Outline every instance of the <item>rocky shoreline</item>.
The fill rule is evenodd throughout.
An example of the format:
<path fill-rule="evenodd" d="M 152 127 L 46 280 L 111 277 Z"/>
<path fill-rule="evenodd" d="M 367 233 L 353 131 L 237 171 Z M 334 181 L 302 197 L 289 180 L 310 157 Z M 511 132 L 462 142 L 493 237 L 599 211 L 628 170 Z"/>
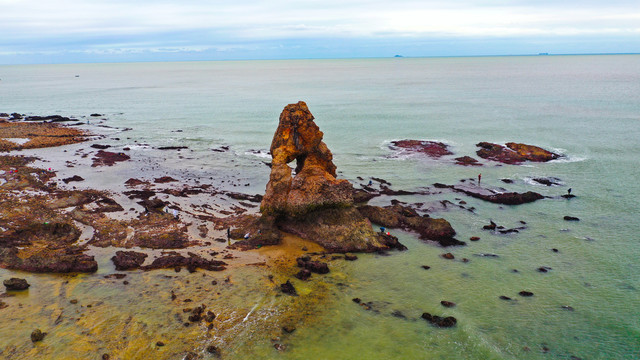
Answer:
<path fill-rule="evenodd" d="M 260 288 L 266 297 L 291 296 L 281 313 L 260 324 L 272 338 L 275 351 L 286 351 L 285 337 L 306 321 L 310 321 L 328 289 L 324 283 L 311 281 L 330 272 L 330 262 L 339 260 L 352 261 L 358 258 L 354 253 L 383 253 L 408 250 L 388 229 L 402 229 L 443 247 L 466 245 L 446 219 L 433 217 L 423 204 L 408 204 L 393 197 L 409 195 L 423 196 L 450 191 L 492 203 L 517 205 L 545 199 L 536 192 L 516 193 L 500 188 L 483 187 L 473 179 L 464 179 L 457 185 L 438 184 L 416 190 L 397 190 L 385 179 L 372 178 L 357 188 L 347 180 L 338 178 L 331 151 L 323 141 L 323 136 L 305 102 L 285 106 L 271 144 L 270 176 L 264 195 L 223 190 L 204 181 L 195 185 L 187 185 L 170 176 L 121 178 L 122 190 L 75 189 L 73 184 L 84 183 L 95 168 L 105 170 L 134 160 L 127 147 L 119 148 L 94 142 L 102 137 L 73 127 L 76 120 L 55 115 L 25 117 L 18 114 L 0 114 L 0 152 L 76 144 L 95 140 L 88 150 L 77 150 L 74 155 L 91 160 L 90 165 L 81 166 L 67 159 L 66 166 L 77 170 L 77 174 L 58 180 L 56 170 L 33 167 L 32 162 L 44 160 L 9 153 L 0 156 L 0 268 L 35 273 L 98 276 L 123 285 L 155 277 L 154 272 L 160 272 L 169 278 L 187 276 L 174 273 L 202 274 L 203 279 L 190 278 L 180 287 L 171 282 L 161 285 L 171 306 L 178 307 L 193 301 L 189 293 L 198 294 L 203 302 L 220 283 L 231 288 L 234 279 L 249 268 L 260 268 Z M 206 328 L 207 352 L 219 357 L 254 309 L 244 317 L 211 310 L 217 305 L 204 302 L 198 307 L 184 308 L 182 312 L 189 315 L 186 321 L 178 313 L 176 317 L 186 329 L 193 324 Z M 539 148 L 521 144 L 503 146 L 479 143 L 478 157 L 515 165 L 525 161 L 549 161 L 561 155 L 549 155 Z M 454 154 L 443 143 L 415 140 L 393 142 L 393 147 L 437 158 Z M 457 319 L 424 313 L 422 318 L 437 327 L 456 327 Z M 38 342 L 49 342 L 56 327 L 55 322 L 51 327 L 33 330 Z M 484 228 L 504 234 L 516 232 L 525 228 L 504 229 L 492 222 Z M 467 156 L 455 159 L 462 165 L 483 165 L 475 159 Z M 369 205 L 370 199 L 390 197 L 391 205 Z M 473 207 L 441 201 L 438 207 L 454 206 L 474 213 Z M 0 302 L 0 311 L 17 306 L 12 302 Z M 118 356 L 117 350 L 111 347 L 102 357 Z M 188 148 L 164 146 L 156 149 L 180 151 Z M 353 300 L 369 311 L 373 303 Z M 195 198 L 204 199 L 204 205 L 195 206 Z M 158 340 L 157 347 L 165 347 L 164 340 Z M 226 152 L 228 148 L 220 147 L 213 151 Z M 226 201 L 221 205 L 214 202 L 221 198 Z M 9 296 L 16 289 L 7 287 Z M 175 350 L 184 356 L 181 346 Z M 190 331 L 185 338 L 197 335 Z M 456 306 L 448 301 L 445 307 Z"/>

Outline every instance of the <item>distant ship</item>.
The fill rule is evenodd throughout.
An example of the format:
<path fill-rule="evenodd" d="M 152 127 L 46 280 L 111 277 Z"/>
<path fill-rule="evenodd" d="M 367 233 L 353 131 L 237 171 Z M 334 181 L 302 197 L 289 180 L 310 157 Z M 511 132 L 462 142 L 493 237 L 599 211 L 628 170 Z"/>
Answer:
<path fill-rule="evenodd" d="M 400 55 L 396 55 L 393 57 L 397 58 L 401 58 L 405 56 Z"/>

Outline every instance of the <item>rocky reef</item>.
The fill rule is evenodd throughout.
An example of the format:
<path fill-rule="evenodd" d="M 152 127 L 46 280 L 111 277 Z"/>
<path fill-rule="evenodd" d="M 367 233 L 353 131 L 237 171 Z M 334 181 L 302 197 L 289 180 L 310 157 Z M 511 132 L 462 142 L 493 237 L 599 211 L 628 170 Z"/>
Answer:
<path fill-rule="evenodd" d="M 331 252 L 375 251 L 392 247 L 402 247 L 396 242 L 390 241 L 374 231 L 369 221 L 355 208 L 353 198 L 354 188 L 348 180 L 336 178 L 336 169 L 331 152 L 323 141 L 323 133 L 315 123 L 313 116 L 304 102 L 286 105 L 280 116 L 279 123 L 270 148 L 272 158 L 270 178 L 261 204 L 262 222 L 266 219 L 275 223 L 278 228 L 318 243 Z M 296 166 L 293 170 L 288 164 L 294 161 Z"/>
<path fill-rule="evenodd" d="M 519 164 L 526 161 L 539 162 L 547 162 L 561 157 L 561 155 L 548 151 L 537 146 L 511 142 L 505 144 L 505 146 L 487 142 L 481 142 L 475 145 L 481 148 L 477 151 L 477 155 L 485 159 L 492 160 L 508 164 Z"/>
<path fill-rule="evenodd" d="M 390 148 L 396 150 L 403 150 L 410 153 L 422 153 L 427 155 L 431 157 L 438 158 L 445 155 L 452 155 L 453 153 L 448 150 L 448 146 L 441 142 L 434 141 L 414 140 L 410 140 L 407 139 L 403 140 L 399 140 L 391 142 Z"/>

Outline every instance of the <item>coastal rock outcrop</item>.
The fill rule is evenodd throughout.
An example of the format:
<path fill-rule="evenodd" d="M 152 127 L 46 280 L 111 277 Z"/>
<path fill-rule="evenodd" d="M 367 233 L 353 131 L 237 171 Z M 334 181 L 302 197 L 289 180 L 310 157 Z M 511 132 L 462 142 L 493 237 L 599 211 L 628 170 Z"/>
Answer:
<path fill-rule="evenodd" d="M 390 148 L 396 150 L 402 150 L 411 153 L 422 153 L 427 155 L 431 157 L 438 158 L 445 155 L 452 155 L 453 153 L 448 150 L 448 146 L 442 142 L 419 140 L 399 140 L 391 142 Z"/>
<path fill-rule="evenodd" d="M 315 123 L 313 116 L 304 102 L 286 105 L 280 116 L 278 127 L 274 135 L 270 149 L 272 157 L 270 178 L 260 208 L 264 218 L 272 218 L 278 228 L 316 242 L 333 252 L 372 251 L 389 248 L 386 241 L 378 234 L 374 232 L 369 221 L 361 215 L 353 205 L 353 186 L 348 180 L 336 178 L 336 169 L 331 152 L 323 141 L 323 133 Z M 295 170 L 291 168 L 288 164 L 296 160 Z"/>
<path fill-rule="evenodd" d="M 148 256 L 147 254 L 133 251 L 117 251 L 115 257 L 114 255 L 111 259 L 115 266 L 116 270 L 120 271 L 140 268 Z"/>
<path fill-rule="evenodd" d="M 262 214 L 285 215 L 295 217 L 303 217 L 310 212 L 322 208 L 346 207 L 352 204 L 352 185 L 345 179 L 336 179 L 336 167 L 332 160 L 332 153 L 322 141 L 323 134 L 313 120 L 313 116 L 304 102 L 287 105 L 281 114 L 279 125 L 274 135 L 270 149 L 272 156 L 272 163 L 270 179 L 261 206 Z M 295 176 L 292 176 L 292 170 L 288 164 L 296 160 Z"/>
<path fill-rule="evenodd" d="M 492 160 L 508 164 L 519 164 L 526 161 L 539 162 L 545 162 L 559 158 L 561 155 L 546 150 L 536 146 L 519 143 L 510 142 L 505 144 L 507 146 L 486 142 L 481 142 L 475 145 L 481 148 L 481 149 L 477 151 L 477 155 L 485 159 Z"/>
<path fill-rule="evenodd" d="M 528 191 L 523 193 L 513 192 L 509 192 L 502 188 L 498 189 L 484 188 L 476 186 L 456 185 L 449 185 L 437 183 L 433 186 L 442 189 L 449 188 L 456 192 L 464 193 L 469 196 L 490 202 L 507 205 L 518 205 L 533 202 L 545 198 L 545 196 L 532 191 Z"/>
<path fill-rule="evenodd" d="M 462 156 L 464 157 L 460 157 L 453 159 L 456 160 L 456 165 L 469 166 L 481 166 L 484 164 L 477 162 L 479 161 L 469 156 Z"/>
<path fill-rule="evenodd" d="M 431 240 L 436 241 L 443 246 L 465 245 L 465 243 L 454 238 L 456 233 L 447 220 L 439 218 L 432 218 L 427 215 L 423 216 L 419 215 L 415 210 L 407 206 L 403 206 L 399 204 L 396 204 L 385 207 L 381 207 L 368 205 L 363 205 L 357 208 L 363 216 L 375 223 L 388 228 L 401 228 L 417 232 L 422 240 Z"/>

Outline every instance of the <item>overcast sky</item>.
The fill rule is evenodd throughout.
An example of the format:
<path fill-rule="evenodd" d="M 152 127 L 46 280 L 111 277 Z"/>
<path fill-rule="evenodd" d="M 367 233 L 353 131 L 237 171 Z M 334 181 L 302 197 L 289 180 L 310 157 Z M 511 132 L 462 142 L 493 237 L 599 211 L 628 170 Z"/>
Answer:
<path fill-rule="evenodd" d="M 636 0 L 421 0 L 267 0 L 211 0 L 0 0 L 0 64 L 20 63 L 247 59 L 360 57 L 425 56 L 494 55 L 552 53 L 640 53 L 640 3 Z"/>

